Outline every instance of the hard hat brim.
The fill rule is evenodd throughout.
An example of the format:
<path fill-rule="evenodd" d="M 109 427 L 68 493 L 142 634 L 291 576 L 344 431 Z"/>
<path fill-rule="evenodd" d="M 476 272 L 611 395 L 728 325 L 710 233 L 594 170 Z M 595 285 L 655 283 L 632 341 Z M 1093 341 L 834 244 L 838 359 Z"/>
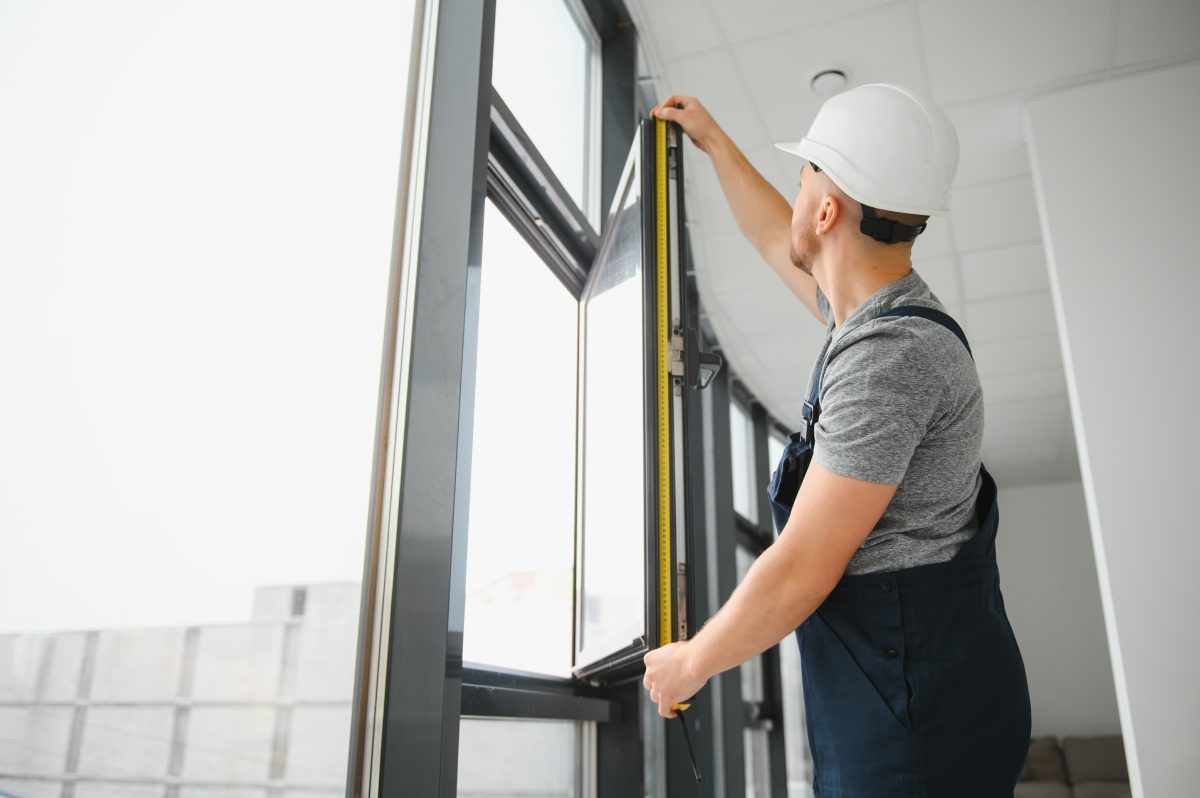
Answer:
<path fill-rule="evenodd" d="M 822 170 L 830 175 L 831 179 L 850 196 L 857 201 L 877 208 L 902 213 L 911 213 L 932 216 L 941 216 L 948 213 L 948 207 L 918 207 L 914 206 L 892 207 L 890 206 L 903 203 L 889 203 L 877 205 L 856 196 L 838 178 L 835 165 L 830 163 L 818 163 Z M 819 159 L 819 153 L 815 153 L 808 140 L 804 140 L 792 142 L 775 142 L 775 146 L 783 151 L 797 156 L 806 161 L 812 161 L 815 156 Z"/>

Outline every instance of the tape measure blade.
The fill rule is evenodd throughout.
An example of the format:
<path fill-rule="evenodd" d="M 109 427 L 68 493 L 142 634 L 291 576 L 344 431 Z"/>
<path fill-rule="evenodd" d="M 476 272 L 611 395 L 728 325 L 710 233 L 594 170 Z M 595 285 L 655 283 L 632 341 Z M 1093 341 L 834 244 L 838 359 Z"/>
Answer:
<path fill-rule="evenodd" d="M 655 125 L 655 146 L 656 296 L 658 353 L 657 386 L 659 551 L 660 646 L 673 641 L 671 545 L 670 446 L 670 422 L 668 357 L 669 351 L 667 270 L 668 266 L 666 121 L 658 119 Z"/>

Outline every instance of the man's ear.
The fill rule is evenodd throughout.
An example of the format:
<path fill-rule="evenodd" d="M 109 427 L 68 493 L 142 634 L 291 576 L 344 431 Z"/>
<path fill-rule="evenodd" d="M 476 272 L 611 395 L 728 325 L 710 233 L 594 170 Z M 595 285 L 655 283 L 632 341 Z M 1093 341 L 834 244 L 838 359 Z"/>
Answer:
<path fill-rule="evenodd" d="M 820 203 L 816 229 L 817 233 L 824 233 L 829 231 L 840 217 L 842 212 L 841 204 L 838 198 L 831 194 L 826 194 Z"/>

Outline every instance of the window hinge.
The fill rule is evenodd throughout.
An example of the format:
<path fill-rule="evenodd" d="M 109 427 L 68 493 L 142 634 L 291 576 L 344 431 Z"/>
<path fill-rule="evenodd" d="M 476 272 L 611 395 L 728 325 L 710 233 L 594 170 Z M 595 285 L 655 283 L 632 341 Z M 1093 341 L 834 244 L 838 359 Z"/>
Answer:
<path fill-rule="evenodd" d="M 704 389 L 723 365 L 723 358 L 717 353 L 700 352 L 698 344 L 699 337 L 694 329 L 690 329 L 685 337 L 677 319 L 673 325 L 669 345 L 668 370 L 671 375 L 676 395 L 680 395 L 684 381 L 691 388 Z"/>
<path fill-rule="evenodd" d="M 676 602 L 678 625 L 677 636 L 678 640 L 683 641 L 688 639 L 688 634 L 686 592 L 686 563 L 677 563 Z"/>

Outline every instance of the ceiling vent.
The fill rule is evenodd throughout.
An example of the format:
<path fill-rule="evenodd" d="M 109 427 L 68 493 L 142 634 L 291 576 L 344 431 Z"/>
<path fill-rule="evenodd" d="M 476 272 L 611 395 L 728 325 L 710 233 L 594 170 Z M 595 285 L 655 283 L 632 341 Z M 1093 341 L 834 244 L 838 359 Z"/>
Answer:
<path fill-rule="evenodd" d="M 818 96 L 829 97 L 842 91 L 848 86 L 848 80 L 845 71 L 831 68 L 822 70 L 814 74 L 810 81 L 810 87 Z"/>

